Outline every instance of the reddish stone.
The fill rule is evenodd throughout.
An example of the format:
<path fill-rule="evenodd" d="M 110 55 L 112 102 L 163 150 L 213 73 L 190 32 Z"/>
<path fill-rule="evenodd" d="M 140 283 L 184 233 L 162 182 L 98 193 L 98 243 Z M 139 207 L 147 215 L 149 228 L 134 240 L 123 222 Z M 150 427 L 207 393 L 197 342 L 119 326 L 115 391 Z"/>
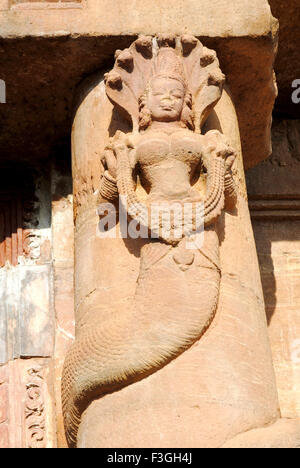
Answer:
<path fill-rule="evenodd" d="M 4 366 L 0 366 L 0 385 L 3 384 L 3 383 L 8 381 L 8 366 L 6 365 L 2 365 Z"/>
<path fill-rule="evenodd" d="M 9 448 L 9 440 L 8 425 L 6 424 L 0 424 L 0 448 Z"/>
<path fill-rule="evenodd" d="M 2 385 L 0 385 L 0 424 L 3 423 L 8 420 L 8 407 L 9 403 L 8 392 L 8 388 L 6 384 Z"/>

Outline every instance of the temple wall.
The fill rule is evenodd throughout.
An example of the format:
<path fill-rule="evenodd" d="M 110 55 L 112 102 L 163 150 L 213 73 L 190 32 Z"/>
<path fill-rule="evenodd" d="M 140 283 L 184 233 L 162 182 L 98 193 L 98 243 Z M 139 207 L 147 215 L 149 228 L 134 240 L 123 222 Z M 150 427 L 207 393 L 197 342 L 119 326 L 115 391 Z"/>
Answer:
<path fill-rule="evenodd" d="M 0 19 L 1 29 L 5 35 L 25 35 L 29 33 L 38 36 L 53 34 L 54 31 L 66 34 L 82 34 L 91 33 L 99 35 L 138 34 L 142 31 L 145 35 L 151 33 L 154 29 L 178 34 L 188 31 L 196 34 L 203 33 L 208 36 L 213 35 L 241 35 L 249 35 L 255 31 L 260 35 L 268 33 L 270 25 L 270 9 L 267 0 L 252 0 L 251 4 L 246 0 L 234 0 L 229 3 L 225 0 L 203 0 L 200 5 L 197 0 L 166 0 L 161 4 L 148 0 L 121 0 L 113 3 L 109 0 L 63 0 L 59 1 L 13 0 L 1 0 L 0 7 L 1 14 Z"/>
<path fill-rule="evenodd" d="M 249 203 L 264 295 L 266 314 L 282 418 L 300 418 L 300 120 L 300 106 L 291 102 L 291 82 L 300 78 L 299 36 L 299 0 L 283 3 L 279 0 L 244 0 L 166 1 L 158 6 L 153 0 L 50 0 L 0 0 L 0 79 L 5 81 L 7 93 L 5 105 L 0 99 L 0 167 L 1 171 L 0 206 L 0 448 L 25 447 L 66 447 L 61 407 L 61 372 L 66 353 L 74 339 L 74 249 L 72 179 L 70 164 L 70 137 L 76 91 L 86 77 L 111 65 L 115 50 L 127 47 L 140 33 L 153 34 L 164 31 L 196 34 L 207 46 L 215 49 L 232 90 L 240 127 L 245 167 L 257 166 L 246 172 Z M 270 154 L 270 118 L 274 96 L 274 79 L 272 72 L 277 36 L 276 23 L 272 17 L 269 4 L 273 14 L 281 23 L 279 54 L 275 65 L 279 94 L 275 105 L 276 115 L 272 131 L 273 155 L 264 162 L 259 163 Z"/>
<path fill-rule="evenodd" d="M 273 154 L 270 160 L 247 172 L 247 181 L 251 214 L 259 261 L 266 308 L 267 319 L 282 416 L 286 418 L 299 418 L 300 400 L 299 321 L 300 260 L 299 253 L 300 212 L 299 207 L 299 178 L 300 174 L 299 155 L 299 121 L 276 119 L 273 125 Z M 63 239 L 64 252 L 61 251 L 61 246 L 57 246 L 61 256 L 61 265 L 65 280 L 62 286 L 57 276 L 62 293 L 62 301 L 56 306 L 61 308 L 61 318 L 66 325 L 65 332 L 57 328 L 57 336 L 61 338 L 61 347 L 56 358 L 58 360 L 56 390 L 59 399 L 60 383 L 60 367 L 73 333 L 73 279 L 72 250 L 73 246 L 72 231 L 72 209 L 71 200 L 68 196 L 68 202 L 61 200 L 55 202 L 58 210 L 57 245 Z M 61 416 L 58 412 L 58 446 L 65 446 Z M 67 211 L 67 217 L 61 215 Z"/>
<path fill-rule="evenodd" d="M 61 406 L 61 380 L 62 368 L 67 351 L 74 338 L 74 284 L 74 247 L 73 214 L 72 179 L 69 172 L 62 173 L 55 170 L 52 174 L 52 224 L 53 246 L 54 276 L 54 304 L 56 319 L 55 350 L 54 357 L 54 385 L 55 389 L 53 397 L 56 405 L 56 423 L 57 443 L 58 447 L 66 447 Z"/>
<path fill-rule="evenodd" d="M 283 417 L 295 418 L 300 416 L 300 257 L 300 126 L 299 120 L 275 120 L 273 127 L 273 152 L 270 158 L 253 169 L 248 171 L 247 177 L 249 200 L 263 286 L 269 333 L 277 382 L 281 412 Z"/>
<path fill-rule="evenodd" d="M 0 272 L 0 389 L 0 446 L 17 447 L 52 447 L 55 442 L 55 418 L 53 394 L 54 386 L 52 357 L 54 353 L 55 329 L 55 316 L 53 304 L 53 266 L 51 248 L 52 243 L 51 220 L 51 201 L 49 181 L 41 168 L 20 164 L 17 169 L 8 163 L 1 168 L 3 179 L 0 191 L 1 219 L 0 248 L 1 265 Z"/>
<path fill-rule="evenodd" d="M 44 169 L 33 169 L 25 164 L 19 175 L 9 167 L 2 169 L 5 173 L 5 192 L 3 186 L 0 194 L 1 218 L 0 254 L 1 259 L 0 280 L 0 448 L 14 447 L 53 448 L 64 444 L 61 440 L 64 436 L 60 414 L 60 385 L 61 367 L 65 357 L 66 349 L 73 337 L 73 237 L 72 182 L 70 173 L 62 173 L 51 164 Z M 25 177 L 29 170 L 31 178 Z"/>

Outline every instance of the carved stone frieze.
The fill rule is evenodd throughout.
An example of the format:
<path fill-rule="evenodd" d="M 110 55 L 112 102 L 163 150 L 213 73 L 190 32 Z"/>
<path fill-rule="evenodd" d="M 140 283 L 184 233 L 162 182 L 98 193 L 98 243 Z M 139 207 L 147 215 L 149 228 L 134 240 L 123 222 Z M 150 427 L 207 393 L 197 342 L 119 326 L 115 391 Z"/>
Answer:
<path fill-rule="evenodd" d="M 35 367 L 27 370 L 26 396 L 25 405 L 25 416 L 26 434 L 27 448 L 46 448 L 46 435 L 45 426 L 46 422 L 45 413 L 46 412 L 44 399 L 45 387 L 44 389 L 45 383 L 41 368 Z"/>
<path fill-rule="evenodd" d="M 16 174 L 9 165 L 2 168 L 4 180 L 0 189 L 0 268 L 5 266 L 32 265 L 49 261 L 50 253 L 50 245 L 51 235 L 50 224 L 46 222 L 50 217 L 50 200 L 44 199 L 47 181 L 35 173 L 32 174 L 30 167 L 25 166 L 19 169 Z"/>

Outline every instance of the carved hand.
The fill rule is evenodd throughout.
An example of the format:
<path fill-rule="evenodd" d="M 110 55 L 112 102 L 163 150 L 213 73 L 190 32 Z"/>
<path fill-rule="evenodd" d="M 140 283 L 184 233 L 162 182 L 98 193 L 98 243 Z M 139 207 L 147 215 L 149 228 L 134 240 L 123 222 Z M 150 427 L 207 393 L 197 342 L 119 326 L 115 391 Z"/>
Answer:
<path fill-rule="evenodd" d="M 110 143 L 109 145 L 107 145 L 104 151 L 103 156 L 101 161 L 105 170 L 107 170 L 111 176 L 115 179 L 116 179 L 117 173 L 117 162 L 113 147 Z"/>
<path fill-rule="evenodd" d="M 236 152 L 230 145 L 225 136 L 216 130 L 212 130 L 205 134 L 204 139 L 206 140 L 205 151 L 204 159 L 207 159 L 213 152 L 217 156 L 221 158 L 225 159 L 225 166 L 226 172 L 230 172 L 233 164 L 236 158 Z"/>
<path fill-rule="evenodd" d="M 135 151 L 136 139 L 133 134 L 126 134 L 120 131 L 117 131 L 114 137 L 110 139 L 110 141 L 104 151 L 102 162 L 104 169 L 108 170 L 111 176 L 116 179 L 117 175 L 117 165 L 118 155 L 122 152 L 127 151 L 132 169 L 135 167 Z"/>
<path fill-rule="evenodd" d="M 226 173 L 230 172 L 234 163 L 234 162 L 236 158 L 236 154 L 235 150 L 231 148 L 232 149 L 232 153 L 227 155 L 225 165 L 226 169 Z"/>

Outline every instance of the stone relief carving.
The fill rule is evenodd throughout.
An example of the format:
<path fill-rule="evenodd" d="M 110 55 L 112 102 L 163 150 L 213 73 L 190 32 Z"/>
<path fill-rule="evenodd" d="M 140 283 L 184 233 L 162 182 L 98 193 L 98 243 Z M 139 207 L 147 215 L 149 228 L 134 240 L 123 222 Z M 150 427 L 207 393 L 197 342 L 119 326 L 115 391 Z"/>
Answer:
<path fill-rule="evenodd" d="M 201 130 L 208 116 L 220 98 L 225 78 L 220 69 L 216 53 L 206 48 L 193 36 L 174 37 L 170 35 L 160 35 L 155 38 L 141 37 L 125 50 L 116 52 L 116 61 L 113 70 L 105 76 L 106 93 L 118 112 L 132 122 L 132 132 L 126 134 L 119 131 L 110 139 L 103 156 L 104 172 L 99 189 L 102 199 L 113 202 L 119 198 L 130 218 L 137 220 L 141 230 L 150 233 L 149 239 L 141 249 L 140 270 L 135 296 L 130 304 L 121 310 L 112 310 L 109 317 L 105 322 L 83 327 L 79 332 L 65 362 L 63 378 L 63 405 L 67 438 L 70 447 L 75 447 L 82 413 L 93 399 L 115 391 L 144 378 L 166 365 L 198 341 L 210 325 L 214 317 L 218 302 L 221 272 L 219 253 L 219 240 L 216 224 L 223 210 L 234 208 L 237 192 L 231 170 L 236 155 L 223 135 L 216 130 L 201 134 Z M 174 204 L 183 211 L 187 203 L 191 213 L 187 223 L 184 216 L 171 215 L 171 223 L 165 222 Z M 204 172 L 207 178 L 206 194 L 203 198 L 194 185 Z M 137 175 L 147 195 L 147 201 L 142 201 L 136 193 Z M 205 226 L 201 246 L 196 241 L 195 235 Z M 159 207 L 160 217 L 153 216 L 153 206 Z M 190 241 L 194 243 L 192 248 L 188 245 Z"/>
<path fill-rule="evenodd" d="M 28 378 L 28 382 L 26 385 L 25 417 L 27 448 L 45 448 L 46 442 L 45 419 L 45 404 L 43 395 L 44 393 L 44 379 L 40 368 L 31 368 L 27 370 Z"/>
<path fill-rule="evenodd" d="M 26 230 L 24 233 L 24 253 L 25 259 L 34 261 L 39 259 L 41 254 L 41 247 L 42 241 L 41 236 L 37 235 L 35 232 Z"/>
<path fill-rule="evenodd" d="M 23 218 L 24 212 L 21 200 L 12 198 L 0 201 L 0 268 L 6 265 L 16 266 L 19 264 L 29 264 L 40 258 L 40 253 L 42 241 L 41 236 L 37 235 L 37 230 L 31 228 L 27 228 Z"/>
<path fill-rule="evenodd" d="M 49 211 L 50 206 L 46 204 L 42 197 L 43 180 L 32 175 L 27 186 L 23 186 L 24 182 L 19 180 L 20 174 L 17 174 L 16 180 L 13 179 L 13 174 L 11 168 L 4 168 L 5 178 L 4 186 L 0 191 L 0 267 L 23 265 L 35 265 L 41 258 L 41 251 L 45 242 L 50 241 L 50 229 L 41 225 L 41 218 L 43 223 Z"/>

